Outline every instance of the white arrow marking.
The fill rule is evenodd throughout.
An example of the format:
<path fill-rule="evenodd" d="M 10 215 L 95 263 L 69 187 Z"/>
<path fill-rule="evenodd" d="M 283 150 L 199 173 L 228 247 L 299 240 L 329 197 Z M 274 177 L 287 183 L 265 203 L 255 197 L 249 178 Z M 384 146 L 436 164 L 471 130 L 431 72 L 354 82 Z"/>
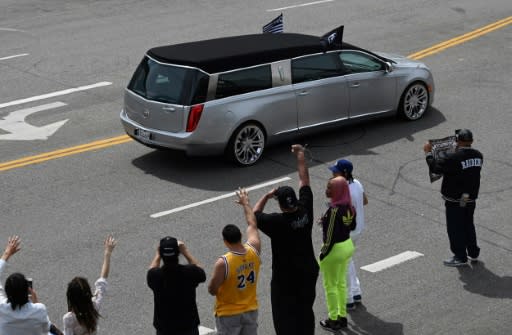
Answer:
<path fill-rule="evenodd" d="M 52 103 L 24 109 L 12 112 L 2 119 L 0 119 L 0 128 L 10 133 L 10 134 L 0 134 L 0 140 L 46 140 L 52 135 L 63 125 L 68 121 L 68 119 L 40 127 L 33 126 L 25 122 L 25 118 L 29 115 L 41 111 L 61 107 L 67 104 L 60 102 Z"/>

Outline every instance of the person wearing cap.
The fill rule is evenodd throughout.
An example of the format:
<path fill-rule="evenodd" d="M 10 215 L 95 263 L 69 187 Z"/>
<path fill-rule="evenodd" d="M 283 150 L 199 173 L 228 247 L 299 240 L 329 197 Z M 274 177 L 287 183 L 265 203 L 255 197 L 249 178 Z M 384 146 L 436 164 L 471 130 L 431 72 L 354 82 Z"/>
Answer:
<path fill-rule="evenodd" d="M 155 255 L 147 273 L 147 283 L 154 295 L 154 312 L 153 323 L 157 335 L 199 335 L 199 328 L 200 321 L 196 301 L 196 289 L 198 285 L 206 280 L 206 274 L 199 262 L 190 252 L 183 242 L 168 236 L 161 239 Z M 189 262 L 185 265 L 178 262 L 180 253 Z"/>
<path fill-rule="evenodd" d="M 311 189 L 308 169 L 306 164 L 303 146 L 296 144 L 291 147 L 292 152 L 296 155 L 299 180 L 299 195 L 298 200 L 294 188 L 283 186 L 272 190 L 261 197 L 253 208 L 256 216 L 258 228 L 271 239 L 272 259 L 271 300 L 274 328 L 277 335 L 289 334 L 306 335 L 311 335 L 315 333 L 315 319 L 313 307 L 316 296 L 316 285 L 319 269 L 312 242 L 313 212 L 313 194 Z M 281 212 L 265 213 L 263 211 L 268 200 L 273 198 L 277 199 Z"/>
<path fill-rule="evenodd" d="M 356 219 L 356 228 L 350 232 L 350 237 L 355 245 L 365 225 L 364 206 L 368 204 L 368 199 L 361 182 L 353 177 L 353 163 L 346 159 L 340 159 L 334 165 L 329 167 L 333 177 L 342 176 L 348 181 L 352 204 L 355 208 L 357 214 Z M 352 311 L 355 307 L 355 303 L 362 303 L 362 293 L 359 279 L 357 275 L 356 267 L 353 258 L 351 256 L 348 268 L 347 285 L 347 309 Z"/>
<path fill-rule="evenodd" d="M 439 157 L 435 158 L 432 152 L 432 146 L 429 142 L 425 143 L 423 148 L 426 155 L 426 160 L 430 173 L 442 174 L 441 194 L 445 201 L 447 230 L 451 250 L 454 256 L 444 261 L 444 265 L 457 267 L 467 265 L 468 256 L 472 262 L 476 262 L 480 252 L 477 242 L 474 220 L 474 212 L 480 186 L 480 175 L 483 162 L 483 156 L 481 152 L 471 147 L 473 140 L 473 133 L 468 129 L 461 129 L 456 131 L 456 145 L 454 149 L 439 153 Z"/>
<path fill-rule="evenodd" d="M 216 261 L 211 279 L 208 288 L 209 293 L 216 297 L 215 312 L 217 335 L 256 335 L 258 327 L 257 321 L 258 317 L 257 284 L 259 277 L 261 243 L 255 217 L 250 205 L 247 191 L 243 188 L 235 192 L 238 198 L 236 202 L 242 206 L 247 224 L 247 243 L 241 244 L 242 235 L 240 229 L 235 225 L 229 224 L 224 227 L 222 233 L 224 243 L 229 251 Z"/>

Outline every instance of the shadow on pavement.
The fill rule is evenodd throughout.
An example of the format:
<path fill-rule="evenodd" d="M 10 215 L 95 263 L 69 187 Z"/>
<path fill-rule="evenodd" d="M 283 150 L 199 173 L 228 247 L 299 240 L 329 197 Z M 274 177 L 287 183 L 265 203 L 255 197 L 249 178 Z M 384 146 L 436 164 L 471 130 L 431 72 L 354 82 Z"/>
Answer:
<path fill-rule="evenodd" d="M 352 125 L 342 126 L 331 131 L 321 132 L 313 136 L 299 137 L 295 140 L 286 142 L 266 148 L 264 156 L 258 164 L 248 167 L 238 167 L 227 161 L 221 156 L 215 157 L 189 157 L 182 152 L 171 150 L 156 150 L 132 160 L 133 165 L 147 173 L 167 181 L 199 189 L 222 191 L 233 190 L 241 186 L 248 186 L 274 179 L 296 172 L 296 161 L 290 150 L 290 145 L 294 143 L 308 144 L 312 156 L 309 163 L 310 167 L 330 163 L 342 156 L 353 155 L 374 155 L 373 148 L 405 138 L 414 146 L 419 148 L 426 138 L 415 138 L 415 134 L 444 122 L 445 118 L 439 110 L 431 108 L 422 119 L 412 122 L 403 121 L 392 117 Z"/>
<path fill-rule="evenodd" d="M 355 310 L 350 312 L 350 318 L 352 322 L 349 323 L 349 328 L 341 330 L 338 334 L 349 335 L 403 335 L 403 325 L 395 322 L 387 322 L 380 319 L 374 315 L 368 312 L 365 306 L 360 304 Z"/>
<path fill-rule="evenodd" d="M 480 261 L 470 266 L 458 267 L 460 279 L 464 284 L 464 289 L 472 293 L 478 294 L 487 297 L 504 299 L 502 298 L 512 299 L 512 276 L 505 276 L 501 277 L 495 274 L 485 267 L 485 263 Z"/>

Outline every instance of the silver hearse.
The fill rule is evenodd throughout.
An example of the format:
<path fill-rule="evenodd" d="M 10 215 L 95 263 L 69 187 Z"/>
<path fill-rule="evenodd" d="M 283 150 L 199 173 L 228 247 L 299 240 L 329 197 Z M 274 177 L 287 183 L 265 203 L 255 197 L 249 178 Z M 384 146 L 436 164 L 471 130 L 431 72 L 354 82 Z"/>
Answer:
<path fill-rule="evenodd" d="M 262 157 L 265 147 L 278 141 L 349 122 L 397 113 L 407 120 L 417 120 L 427 111 L 434 98 L 434 84 L 431 72 L 425 64 L 400 56 L 369 51 L 347 43 L 327 44 L 320 37 L 293 33 L 259 34 L 228 37 L 152 48 L 146 53 L 124 92 L 124 105 L 120 117 L 127 134 L 144 145 L 154 148 L 171 148 L 185 151 L 189 155 L 225 155 L 239 165 L 246 166 L 254 164 Z"/>

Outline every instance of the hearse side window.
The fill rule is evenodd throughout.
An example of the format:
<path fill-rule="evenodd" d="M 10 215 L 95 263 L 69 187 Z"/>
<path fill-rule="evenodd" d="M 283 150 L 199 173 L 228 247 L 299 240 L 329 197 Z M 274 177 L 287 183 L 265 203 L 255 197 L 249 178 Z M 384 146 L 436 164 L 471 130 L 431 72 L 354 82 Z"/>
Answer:
<path fill-rule="evenodd" d="M 198 71 L 194 71 L 195 75 L 192 79 L 194 80 L 190 86 L 191 88 L 191 101 L 190 105 L 202 103 L 206 101 L 209 80 L 209 76 L 202 72 Z"/>
<path fill-rule="evenodd" d="M 164 103 L 186 105 L 193 103 L 200 103 L 205 102 L 208 83 L 208 76 L 200 71 L 192 69 L 177 66 L 160 64 L 146 56 L 136 70 L 127 88 L 146 99 Z"/>
<path fill-rule="evenodd" d="M 270 65 L 265 65 L 252 68 L 239 70 L 221 74 L 219 74 L 215 98 L 218 99 L 240 94 L 246 93 L 259 90 L 267 89 L 272 87 L 272 82 L 271 69 Z"/>
<path fill-rule="evenodd" d="M 343 63 L 345 68 L 351 73 L 369 72 L 376 71 L 380 71 L 385 69 L 384 64 L 376 59 L 372 56 L 360 52 L 352 51 L 342 51 L 340 54 L 340 58 Z"/>
<path fill-rule="evenodd" d="M 332 53 L 325 53 L 327 54 L 316 55 L 298 58 L 292 60 L 292 83 L 296 84 L 297 83 L 310 81 L 342 75 L 343 73 L 341 64 L 336 54 Z"/>

